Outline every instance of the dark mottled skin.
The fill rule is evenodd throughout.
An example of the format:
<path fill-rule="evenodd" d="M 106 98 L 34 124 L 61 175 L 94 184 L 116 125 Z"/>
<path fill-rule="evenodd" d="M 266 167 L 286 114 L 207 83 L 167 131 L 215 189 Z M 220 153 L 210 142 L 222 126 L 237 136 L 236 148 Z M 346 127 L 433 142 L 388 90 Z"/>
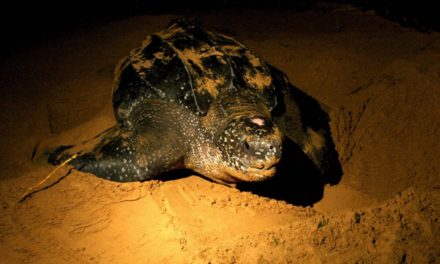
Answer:
<path fill-rule="evenodd" d="M 79 151 L 79 157 L 68 163 L 81 171 L 90 172 L 100 177 L 117 181 L 139 181 L 152 179 L 172 169 L 189 168 L 215 181 L 230 184 L 242 181 L 261 181 L 273 177 L 282 154 L 283 137 L 287 137 L 298 145 L 316 165 L 324 175 L 329 171 L 337 156 L 330 136 L 327 114 L 322 110 L 317 102 L 289 84 L 286 77 L 281 72 L 257 57 L 241 43 L 227 36 L 206 31 L 196 23 L 178 19 L 166 29 L 147 38 L 139 48 L 132 50 L 129 56 L 122 60 L 116 70 L 113 97 L 113 106 L 117 123 L 114 127 L 87 143 L 93 146 Z M 72 152 L 72 148 L 52 153 L 50 161 L 57 164 Z"/>

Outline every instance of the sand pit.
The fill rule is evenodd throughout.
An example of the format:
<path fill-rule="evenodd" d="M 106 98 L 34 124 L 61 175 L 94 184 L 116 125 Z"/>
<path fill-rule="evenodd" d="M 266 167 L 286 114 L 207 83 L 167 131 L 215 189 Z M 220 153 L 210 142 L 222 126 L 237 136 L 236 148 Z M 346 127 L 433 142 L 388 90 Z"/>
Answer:
<path fill-rule="evenodd" d="M 286 186 L 285 195 L 277 196 L 273 190 L 265 195 L 243 191 L 214 183 L 197 176 L 123 184 L 103 180 L 91 175 L 64 168 L 58 172 L 58 177 L 66 175 L 63 179 L 21 203 L 16 203 L 22 194 L 54 169 L 42 161 L 41 156 L 46 148 L 62 144 L 74 144 L 90 138 L 114 124 L 110 101 L 113 67 L 117 61 L 140 43 L 146 35 L 163 29 L 174 16 L 142 16 L 111 22 L 36 45 L 4 58 L 0 66 L 1 137 L 0 164 L 0 262 L 6 263 L 440 263 L 440 225 L 439 221 L 440 123 L 440 34 L 419 32 L 351 8 L 342 8 L 331 11 L 283 11 L 229 10 L 191 14 L 210 29 L 225 32 L 244 42 L 257 54 L 286 73 L 292 83 L 324 104 L 329 110 L 332 132 L 344 174 L 337 184 L 324 186 L 321 197 L 299 206 L 300 201 L 285 199 L 290 187 L 293 193 L 302 186 Z M 292 177 L 308 177 L 291 171 Z"/>

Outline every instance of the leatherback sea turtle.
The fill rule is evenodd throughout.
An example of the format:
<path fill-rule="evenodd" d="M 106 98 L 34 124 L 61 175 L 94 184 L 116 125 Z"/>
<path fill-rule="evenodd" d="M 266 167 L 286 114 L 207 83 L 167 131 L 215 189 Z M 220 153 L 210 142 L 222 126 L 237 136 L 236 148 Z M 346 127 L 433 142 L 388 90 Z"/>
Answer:
<path fill-rule="evenodd" d="M 262 181 L 273 177 L 282 154 L 283 139 L 287 138 L 299 146 L 308 157 L 325 176 L 330 170 L 337 155 L 330 137 L 327 115 L 316 101 L 291 85 L 284 74 L 255 55 L 243 44 L 228 36 L 204 30 L 200 25 L 192 21 L 180 19 L 174 21 L 164 30 L 148 37 L 141 46 L 135 49 L 115 68 L 115 84 L 112 99 L 116 125 L 80 147 L 77 152 L 73 148 L 61 147 L 50 155 L 49 161 L 54 164 L 59 163 L 75 152 L 79 156 L 68 163 L 80 171 L 89 172 L 106 179 L 125 182 L 130 181 L 141 181 L 156 178 L 165 172 L 180 168 L 187 168 L 215 181 L 227 184 L 242 182 Z"/>

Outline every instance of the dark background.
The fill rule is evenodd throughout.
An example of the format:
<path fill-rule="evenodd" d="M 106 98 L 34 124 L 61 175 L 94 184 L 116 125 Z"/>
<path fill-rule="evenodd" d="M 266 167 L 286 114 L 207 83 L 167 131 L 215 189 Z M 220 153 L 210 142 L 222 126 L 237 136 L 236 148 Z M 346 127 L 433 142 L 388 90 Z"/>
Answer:
<path fill-rule="evenodd" d="M 331 1 L 295 0 L 235 0 L 204 1 L 198 0 L 182 1 L 172 0 L 136 0 L 116 2 L 106 1 L 70 1 L 39 1 L 27 2 L 15 1 L 11 2 L 3 1 L 0 5 L 0 13 L 2 37 L 2 53 L 7 53 L 50 38 L 110 21 L 136 15 L 149 14 L 163 14 L 168 13 L 181 14 L 212 9 L 235 8 L 249 8 L 260 9 L 275 8 L 296 10 L 300 11 L 307 9 L 319 8 L 325 11 L 325 7 L 330 9 L 337 3 L 351 4 L 364 10 L 373 10 L 379 15 L 408 27 L 412 27 L 422 31 L 439 31 L 440 27 L 439 15 L 432 1 L 423 0 L 419 1 L 383 0 L 335 0 Z"/>

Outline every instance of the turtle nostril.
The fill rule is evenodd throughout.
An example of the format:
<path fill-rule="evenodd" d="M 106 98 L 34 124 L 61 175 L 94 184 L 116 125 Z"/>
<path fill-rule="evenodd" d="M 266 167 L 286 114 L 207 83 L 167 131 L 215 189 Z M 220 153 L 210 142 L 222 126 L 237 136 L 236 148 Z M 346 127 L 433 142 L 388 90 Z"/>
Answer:
<path fill-rule="evenodd" d="M 247 152 L 248 150 L 250 154 L 259 156 L 266 152 L 267 151 L 277 153 L 280 151 L 280 145 L 277 141 L 271 140 L 262 139 L 247 137 L 243 142 L 243 147 Z"/>
<path fill-rule="evenodd" d="M 282 142 L 279 140 L 274 139 L 274 140 L 269 141 L 270 149 L 280 149 L 282 145 Z"/>
<path fill-rule="evenodd" d="M 281 143 L 276 141 L 273 141 L 269 143 L 267 147 L 268 151 L 273 155 L 277 156 L 277 157 L 281 155 Z"/>

